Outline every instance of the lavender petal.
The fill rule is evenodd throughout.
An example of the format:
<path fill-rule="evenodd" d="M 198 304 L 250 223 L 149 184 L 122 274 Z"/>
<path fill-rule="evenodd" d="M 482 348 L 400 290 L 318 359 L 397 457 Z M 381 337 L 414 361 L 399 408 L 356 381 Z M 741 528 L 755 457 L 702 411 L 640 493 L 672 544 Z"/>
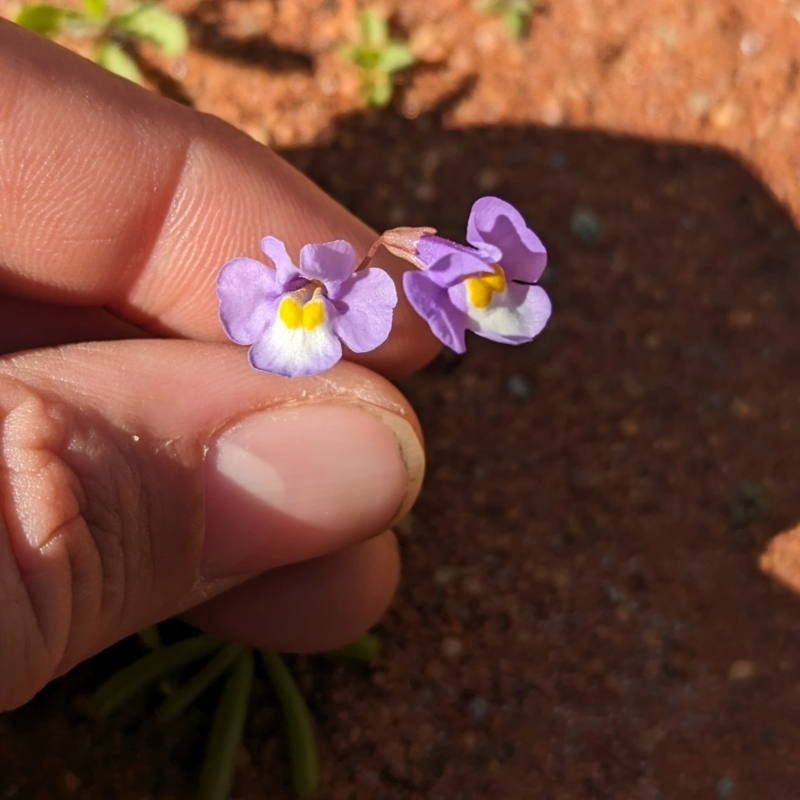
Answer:
<path fill-rule="evenodd" d="M 529 282 L 536 282 L 546 267 L 547 259 L 545 247 L 533 231 L 529 229 L 522 216 L 512 205 L 496 197 L 485 197 L 476 201 L 471 210 L 467 227 L 467 241 L 486 255 L 499 250 L 502 256 L 491 260 L 500 262 L 509 280 L 519 280 Z"/>
<path fill-rule="evenodd" d="M 261 241 L 261 249 L 274 263 L 277 274 L 277 282 L 281 290 L 293 289 L 298 287 L 289 284 L 295 284 L 299 275 L 298 270 L 289 256 L 284 243 L 280 240 L 271 236 L 266 236 Z"/>
<path fill-rule="evenodd" d="M 356 273 L 333 289 L 328 297 L 334 309 L 330 314 L 331 327 L 333 331 L 351 351 L 358 353 L 368 352 L 376 348 L 388 338 L 392 326 L 393 310 L 397 303 L 397 293 L 393 280 L 386 272 L 378 268 L 371 268 Z"/>
<path fill-rule="evenodd" d="M 336 284 L 348 278 L 353 272 L 355 265 L 355 252 L 348 242 L 340 240 L 318 244 L 307 244 L 300 250 L 300 273 L 307 279 L 321 281 L 327 285 Z"/>
<path fill-rule="evenodd" d="M 314 375 L 329 369 L 342 358 L 342 344 L 331 330 L 328 319 L 310 331 L 301 326 L 293 329 L 287 328 L 278 318 L 249 350 L 248 357 L 251 365 L 259 370 L 288 377 L 298 377 Z M 325 300 L 326 312 L 330 312 L 329 305 Z"/>
<path fill-rule="evenodd" d="M 447 346 L 459 354 L 465 352 L 465 331 L 469 318 L 450 302 L 447 290 L 431 279 L 429 271 L 410 271 L 403 274 L 403 285 L 407 298 L 414 309 L 429 325 L 434 335 Z"/>
<path fill-rule="evenodd" d="M 253 259 L 241 257 L 231 260 L 223 266 L 217 278 L 216 291 L 219 302 L 219 317 L 226 334 L 237 344 L 252 344 L 258 340 L 275 317 L 275 302 L 279 294 L 275 270 Z"/>

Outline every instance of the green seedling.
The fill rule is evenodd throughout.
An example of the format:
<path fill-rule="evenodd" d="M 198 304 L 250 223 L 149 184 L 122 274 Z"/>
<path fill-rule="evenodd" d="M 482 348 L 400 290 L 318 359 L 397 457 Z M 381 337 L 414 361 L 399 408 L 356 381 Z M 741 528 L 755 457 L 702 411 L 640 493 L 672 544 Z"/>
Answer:
<path fill-rule="evenodd" d="M 415 63 L 415 59 L 406 43 L 400 40 L 390 38 L 387 19 L 376 10 L 367 8 L 360 15 L 360 41 L 340 49 L 340 56 L 356 65 L 361 73 L 362 95 L 368 104 L 377 107 L 386 107 L 390 102 L 394 93 L 396 73 L 408 68 Z"/>
<path fill-rule="evenodd" d="M 168 723 L 176 719 L 203 694 L 221 680 L 225 681 L 213 715 L 200 774 L 197 800 L 227 800 L 234 782 L 237 755 L 241 747 L 255 674 L 255 651 L 237 644 L 226 644 L 208 635 L 194 635 L 164 646 L 157 626 L 141 631 L 138 639 L 149 652 L 111 677 L 82 704 L 84 712 L 98 719 L 105 718 L 146 689 L 169 687 L 169 691 L 154 713 L 159 722 Z M 261 651 L 261 660 L 282 712 L 287 739 L 292 787 L 298 797 L 310 797 L 317 792 L 319 781 L 318 758 L 312 718 L 299 687 L 288 667 L 278 653 Z M 367 634 L 356 641 L 328 655 L 370 664 L 379 655 L 380 643 L 374 635 Z M 195 668 L 194 675 L 181 682 L 190 666 Z"/>
<path fill-rule="evenodd" d="M 536 0 L 474 0 L 473 6 L 478 12 L 497 16 L 501 18 L 506 29 L 510 36 L 517 40 L 522 39 L 527 30 L 531 17 L 536 9 Z"/>
<path fill-rule="evenodd" d="M 111 13 L 107 0 L 82 0 L 82 12 L 47 4 L 24 5 L 14 20 L 17 24 L 48 37 L 59 35 L 92 40 L 94 44 L 93 61 L 116 74 L 138 83 L 143 83 L 143 77 L 135 61 L 125 49 L 146 40 L 167 56 L 178 59 L 188 47 L 188 34 L 182 19 L 154 2 L 134 2 L 115 14 Z"/>

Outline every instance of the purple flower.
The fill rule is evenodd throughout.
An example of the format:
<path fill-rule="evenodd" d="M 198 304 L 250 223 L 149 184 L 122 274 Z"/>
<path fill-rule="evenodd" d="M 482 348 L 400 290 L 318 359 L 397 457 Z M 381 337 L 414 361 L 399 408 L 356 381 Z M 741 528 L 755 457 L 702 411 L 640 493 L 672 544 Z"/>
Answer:
<path fill-rule="evenodd" d="M 403 284 L 409 302 L 429 324 L 433 332 L 445 345 L 460 353 L 465 351 L 465 333 L 467 329 L 491 340 L 508 344 L 521 344 L 529 341 L 542 330 L 551 313 L 550 300 L 542 288 L 533 285 L 545 269 L 547 258 L 544 246 L 514 207 L 499 198 L 485 196 L 473 204 L 467 226 L 467 239 L 471 247 L 458 244 L 436 236 L 422 235 L 415 242 L 414 262 L 421 270 L 404 273 Z"/>
<path fill-rule="evenodd" d="M 392 279 L 380 268 L 368 268 L 354 273 L 355 253 L 350 244 L 344 241 L 305 245 L 300 252 L 299 269 L 291 260 L 282 241 L 268 235 L 261 242 L 262 251 L 274 262 L 274 269 L 251 258 L 236 258 L 224 264 L 218 276 L 216 290 L 220 305 L 220 320 L 227 335 L 238 344 L 251 345 L 248 356 L 251 365 L 257 369 L 290 377 L 318 374 L 332 366 L 342 358 L 342 344 L 357 353 L 373 350 L 386 340 L 390 332 L 397 293 Z"/>

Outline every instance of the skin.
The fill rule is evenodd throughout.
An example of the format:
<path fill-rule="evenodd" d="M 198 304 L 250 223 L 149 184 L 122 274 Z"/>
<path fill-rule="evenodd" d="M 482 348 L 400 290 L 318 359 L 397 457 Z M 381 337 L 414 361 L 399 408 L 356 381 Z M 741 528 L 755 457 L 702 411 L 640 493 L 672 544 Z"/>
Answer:
<path fill-rule="evenodd" d="M 312 651 L 344 644 L 376 622 L 392 597 L 400 572 L 395 541 L 387 529 L 409 508 L 418 493 L 425 461 L 414 411 L 385 378 L 410 373 L 434 357 L 439 345 L 401 296 L 390 340 L 372 353 L 351 356 L 324 375 L 291 381 L 249 369 L 244 349 L 226 342 L 217 317 L 214 279 L 221 265 L 236 254 L 260 257 L 258 242 L 268 233 L 285 241 L 292 255 L 305 243 L 347 239 L 363 255 L 376 235 L 270 151 L 222 122 L 145 92 L 53 44 L 0 19 L 0 403 L 0 711 L 20 706 L 56 676 L 115 641 L 155 621 L 183 612 L 194 624 L 230 639 L 283 650 Z M 399 282 L 403 262 L 379 255 L 377 262 Z"/>

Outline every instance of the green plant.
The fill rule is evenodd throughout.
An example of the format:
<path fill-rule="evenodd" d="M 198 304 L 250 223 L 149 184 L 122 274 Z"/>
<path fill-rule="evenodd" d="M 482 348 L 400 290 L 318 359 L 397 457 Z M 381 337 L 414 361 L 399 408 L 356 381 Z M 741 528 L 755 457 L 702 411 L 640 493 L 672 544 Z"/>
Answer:
<path fill-rule="evenodd" d="M 243 737 L 255 673 L 255 654 L 252 649 L 236 644 L 226 644 L 209 635 L 193 635 L 168 645 L 163 645 L 157 626 L 141 631 L 138 638 L 149 652 L 110 677 L 83 703 L 82 710 L 93 718 L 105 718 L 146 689 L 157 685 L 164 696 L 155 711 L 155 718 L 164 724 L 175 719 L 223 677 L 224 683 L 214 712 L 199 779 L 198 800 L 227 800 L 233 784 L 237 756 Z M 261 660 L 282 712 L 288 745 L 292 786 L 296 795 L 303 798 L 312 796 L 318 788 L 319 777 L 318 760 L 311 716 L 300 689 L 280 655 L 270 651 L 261 651 Z M 376 637 L 367 634 L 358 640 L 328 655 L 370 663 L 378 656 L 379 643 Z M 187 681 L 180 682 L 182 670 L 205 661 Z"/>
<path fill-rule="evenodd" d="M 365 9 L 360 16 L 360 36 L 359 41 L 340 50 L 340 56 L 356 65 L 361 73 L 362 94 L 368 104 L 378 107 L 383 107 L 389 104 L 393 95 L 395 84 L 395 74 L 415 64 L 415 58 L 405 42 L 390 38 L 387 19 L 375 9 Z"/>
<path fill-rule="evenodd" d="M 502 20 L 510 36 L 515 39 L 519 40 L 525 35 L 530 19 L 536 8 L 536 0 L 474 0 L 473 5 L 475 9 L 481 13 L 499 16 Z"/>
<path fill-rule="evenodd" d="M 93 60 L 110 71 L 135 82 L 142 83 L 143 77 L 135 61 L 125 49 L 132 44 L 143 41 L 149 42 L 166 55 L 174 58 L 181 57 L 188 45 L 188 34 L 182 19 L 154 2 L 133 2 L 116 15 L 111 13 L 107 0 L 82 0 L 84 10 L 80 12 L 49 4 L 24 5 L 16 17 L 16 23 L 44 36 L 52 37 L 61 34 L 72 37 L 92 39 L 94 43 Z"/>

